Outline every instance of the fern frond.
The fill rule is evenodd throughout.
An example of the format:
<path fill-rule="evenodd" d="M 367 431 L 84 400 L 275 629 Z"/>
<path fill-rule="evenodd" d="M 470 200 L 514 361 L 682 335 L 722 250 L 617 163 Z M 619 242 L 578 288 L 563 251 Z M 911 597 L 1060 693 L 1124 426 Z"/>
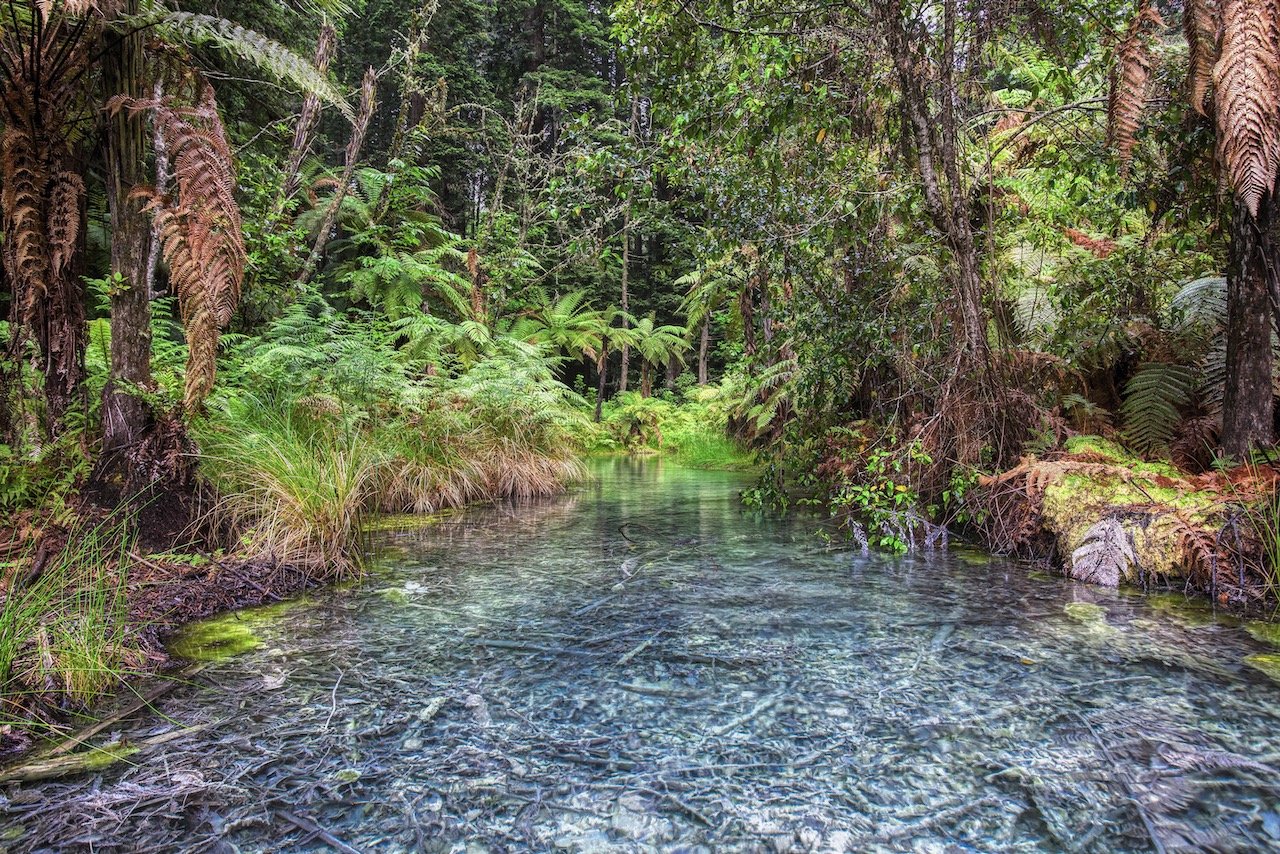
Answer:
<path fill-rule="evenodd" d="M 1188 46 L 1187 92 L 1192 107 L 1202 115 L 1207 115 L 1208 92 L 1213 82 L 1213 68 L 1218 59 L 1219 43 L 1219 9 L 1217 0 L 1187 0 L 1183 15 L 1184 30 Z"/>
<path fill-rule="evenodd" d="M 1221 55 L 1215 67 L 1214 76 L 1219 156 L 1226 169 L 1228 180 L 1237 197 L 1255 217 L 1261 200 L 1272 191 L 1280 163 L 1280 55 L 1276 52 L 1280 38 L 1280 0 L 1224 0 L 1222 17 L 1223 31 Z"/>
<path fill-rule="evenodd" d="M 1165 449 L 1173 435 L 1180 418 L 1179 410 L 1190 402 L 1196 378 L 1192 369 L 1182 365 L 1152 362 L 1142 365 L 1126 385 L 1125 398 L 1121 410 L 1125 433 L 1130 443 L 1140 452 L 1149 453 Z"/>
<path fill-rule="evenodd" d="M 1149 84 L 1154 62 L 1151 48 L 1150 31 L 1164 27 L 1163 21 L 1154 6 L 1147 0 L 1131 23 L 1124 39 L 1120 42 L 1115 51 L 1108 108 L 1108 143 L 1115 151 L 1124 170 L 1131 159 L 1142 114 L 1145 110 L 1148 97 Z"/>
<path fill-rule="evenodd" d="M 198 410 L 214 385 L 219 329 L 229 323 L 240 297 L 246 261 L 239 207 L 235 201 L 232 156 L 211 85 L 196 75 L 192 78 L 197 95 L 194 106 L 179 106 L 173 98 L 148 103 L 155 111 L 155 125 L 170 155 L 174 193 L 163 196 L 153 190 L 139 189 L 155 219 L 162 257 L 168 266 L 170 284 L 177 295 L 189 349 L 183 401 L 189 412 Z M 123 105 L 136 110 L 136 104 Z"/>
<path fill-rule="evenodd" d="M 1137 562 L 1136 552 L 1130 534 L 1118 519 L 1106 518 L 1092 526 L 1086 533 L 1082 544 L 1072 552 L 1070 571 L 1072 577 L 1085 582 L 1116 588 Z"/>
<path fill-rule="evenodd" d="M 1227 295 L 1226 278 L 1219 276 L 1207 276 L 1184 283 L 1171 299 L 1170 308 L 1175 326 L 1182 329 L 1197 327 L 1213 330 L 1219 329 L 1225 326 L 1227 315 Z"/>
<path fill-rule="evenodd" d="M 349 121 L 355 121 L 355 113 L 337 89 L 315 66 L 286 47 L 260 34 L 225 19 L 196 13 L 159 11 L 155 15 L 126 19 L 126 26 L 150 26 L 174 41 L 212 45 L 262 69 L 281 81 L 290 83 L 303 92 L 314 95 L 338 108 Z"/>
<path fill-rule="evenodd" d="M 80 208 L 85 194 L 84 180 L 75 172 L 61 171 L 51 181 L 47 217 L 49 246 L 53 271 L 57 276 L 64 272 L 75 253 L 80 230 L 81 216 Z"/>

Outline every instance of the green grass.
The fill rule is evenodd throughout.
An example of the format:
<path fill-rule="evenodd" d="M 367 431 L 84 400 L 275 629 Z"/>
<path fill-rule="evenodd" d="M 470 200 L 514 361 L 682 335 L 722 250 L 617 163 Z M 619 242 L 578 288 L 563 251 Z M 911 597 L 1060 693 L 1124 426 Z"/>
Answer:
<path fill-rule="evenodd" d="M 213 514 L 241 535 L 250 554 L 303 568 L 324 581 L 360 573 L 364 516 L 370 512 L 423 514 L 499 498 L 526 499 L 554 494 L 585 473 L 579 455 L 591 426 L 565 388 L 549 380 L 549 375 L 496 364 L 478 366 L 462 375 L 406 387 L 401 399 L 366 408 L 341 403 L 342 397 L 315 395 L 268 404 L 249 396 L 235 397 L 200 427 L 198 438 L 202 451 L 201 470 L 216 492 Z"/>
<path fill-rule="evenodd" d="M 122 683 L 137 665 L 136 649 L 127 637 L 127 608 L 125 585 L 130 564 L 131 542 L 127 524 L 117 517 L 95 524 L 82 523 L 68 531 L 67 546 L 50 560 L 36 577 L 27 582 L 16 572 L 7 579 L 0 608 L 0 702 L 5 720 L 36 727 L 40 721 L 32 719 L 41 696 L 60 706 L 63 698 L 75 706 L 85 707 L 103 693 Z M 17 566 L 31 566 L 34 554 L 27 554 Z"/>

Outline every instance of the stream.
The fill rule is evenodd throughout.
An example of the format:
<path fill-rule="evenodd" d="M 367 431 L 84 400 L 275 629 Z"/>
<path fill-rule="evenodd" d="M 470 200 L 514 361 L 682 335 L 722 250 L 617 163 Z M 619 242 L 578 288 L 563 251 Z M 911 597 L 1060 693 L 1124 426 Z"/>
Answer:
<path fill-rule="evenodd" d="M 328 591 L 291 608 L 236 617 L 243 652 L 214 661 L 160 701 L 155 712 L 119 724 L 98 739 L 151 745 L 127 761 L 72 778 L 0 789 L 0 851 L 619 851 L 1256 851 L 1280 845 L 1280 687 L 1261 670 L 1280 663 L 1242 624 L 1179 595 L 1106 590 L 1036 574 L 1024 565 L 963 550 L 908 556 L 870 555 L 826 544 L 813 517 L 756 514 L 737 501 L 745 476 L 682 469 L 661 461 L 611 460 L 595 465 L 593 481 L 555 500 L 484 507 L 373 535 L 375 572 L 360 585 Z"/>

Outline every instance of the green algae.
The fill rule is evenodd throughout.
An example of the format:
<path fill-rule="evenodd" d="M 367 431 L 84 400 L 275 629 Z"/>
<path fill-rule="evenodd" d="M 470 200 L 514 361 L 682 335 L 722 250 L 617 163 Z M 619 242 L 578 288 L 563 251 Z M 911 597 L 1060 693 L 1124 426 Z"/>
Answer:
<path fill-rule="evenodd" d="M 1255 620 L 1247 623 L 1244 628 L 1254 639 L 1280 649 L 1280 623 L 1260 620 Z"/>
<path fill-rule="evenodd" d="M 1075 622 L 1088 625 L 1090 624 L 1105 623 L 1105 609 L 1096 604 L 1083 602 L 1072 602 L 1064 605 L 1063 609 L 1067 616 Z"/>
<path fill-rule="evenodd" d="M 194 661 L 214 661 L 246 653 L 262 646 L 257 629 L 277 619 L 288 611 L 305 603 L 306 598 L 293 601 L 233 612 L 188 625 L 178 632 L 168 643 L 168 649 L 175 656 Z"/>
<path fill-rule="evenodd" d="M 378 591 L 379 595 L 388 601 L 399 605 L 407 604 L 409 600 L 405 591 L 401 588 L 385 588 Z"/>
<path fill-rule="evenodd" d="M 976 549 L 960 547 L 952 549 L 953 554 L 964 563 L 975 566 L 987 566 L 991 564 L 992 560 L 991 555 Z"/>
<path fill-rule="evenodd" d="M 1213 625 L 1219 622 L 1219 618 L 1204 601 L 1188 598 L 1185 594 L 1171 593 L 1152 593 L 1147 598 L 1148 604 L 1164 616 L 1185 628 L 1198 628 Z"/>
<path fill-rule="evenodd" d="M 1272 653 L 1261 653 L 1248 656 L 1244 659 L 1245 663 L 1269 677 L 1274 681 L 1280 682 L 1280 654 Z"/>
<path fill-rule="evenodd" d="M 121 742 L 116 742 L 84 753 L 81 771 L 94 771 L 108 767 L 126 759 L 141 750 L 138 746 Z"/>
<path fill-rule="evenodd" d="M 456 514 L 456 510 L 449 509 L 431 513 L 417 514 L 390 514 L 378 516 L 365 520 L 361 529 L 366 533 L 389 532 L 412 530 L 432 526 Z"/>

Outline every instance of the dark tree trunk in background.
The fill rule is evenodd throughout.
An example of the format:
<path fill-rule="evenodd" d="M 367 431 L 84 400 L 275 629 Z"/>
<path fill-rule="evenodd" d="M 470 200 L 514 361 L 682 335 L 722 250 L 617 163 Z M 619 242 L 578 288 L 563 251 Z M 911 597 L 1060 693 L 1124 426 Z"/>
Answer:
<path fill-rule="evenodd" d="M 1273 398 L 1272 381 L 1273 355 L 1271 341 L 1274 315 L 1273 295 L 1276 291 L 1276 246 L 1274 240 L 1274 204 L 1268 197 L 1261 203 L 1256 219 L 1239 201 L 1235 205 L 1231 234 L 1228 279 L 1227 360 L 1222 442 L 1224 453 L 1238 461 L 1245 461 L 1252 449 L 1271 445 L 1273 441 Z"/>
<path fill-rule="evenodd" d="M 680 373 L 680 361 L 674 354 L 668 358 L 666 369 L 666 377 L 665 386 L 668 391 L 674 391 L 676 387 L 676 382 Z"/>
<path fill-rule="evenodd" d="M 708 368 L 709 338 L 710 316 L 702 324 L 700 339 L 698 358 L 698 385 L 703 386 L 708 385 Z"/>
<path fill-rule="evenodd" d="M 595 404 L 594 417 L 595 423 L 600 423 L 602 419 L 602 410 L 606 386 L 608 367 L 608 352 L 607 347 L 602 350 L 599 360 L 597 362 L 597 395 Z"/>
<path fill-rule="evenodd" d="M 629 311 L 629 278 L 630 256 L 629 248 L 630 242 L 629 230 L 630 226 L 629 207 L 624 216 L 624 223 L 622 237 L 622 252 L 621 295 L 620 306 L 623 313 L 623 328 L 630 328 Z M 628 380 L 630 360 L 630 346 L 624 343 L 621 349 L 621 362 L 619 382 L 617 388 L 619 394 L 625 393 L 628 389 Z"/>
<path fill-rule="evenodd" d="M 151 312 L 148 276 L 152 229 L 141 200 L 131 197 L 132 190 L 146 182 L 147 127 L 144 113 L 134 114 L 122 108 L 110 118 L 106 135 L 107 195 L 112 233 L 111 266 L 117 278 L 111 299 L 110 372 L 103 399 L 103 453 L 99 465 L 99 478 L 126 474 L 129 464 L 127 451 L 141 440 L 153 421 L 149 406 L 133 390 L 151 386 L 150 362 L 152 349 L 150 326 Z M 140 98 L 147 97 L 143 48 L 143 31 L 119 36 L 110 34 L 104 56 L 104 81 L 108 94 Z M 132 15 L 138 12 L 138 0 L 130 0 L 126 8 Z"/>

